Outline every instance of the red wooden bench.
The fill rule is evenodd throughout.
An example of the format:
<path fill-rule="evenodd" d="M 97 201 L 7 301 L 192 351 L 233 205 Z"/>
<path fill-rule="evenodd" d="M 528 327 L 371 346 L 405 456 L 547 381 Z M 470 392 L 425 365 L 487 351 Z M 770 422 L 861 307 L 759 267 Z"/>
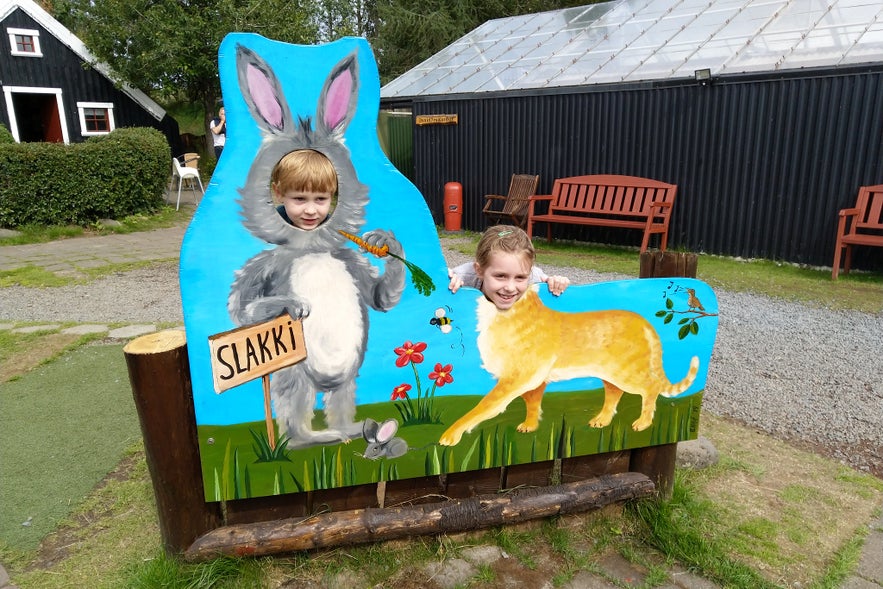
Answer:
<path fill-rule="evenodd" d="M 855 207 L 840 210 L 837 231 L 833 263 L 832 280 L 838 278 L 841 255 L 845 248 L 844 269 L 844 274 L 848 274 L 851 266 L 852 245 L 883 247 L 883 184 L 877 185 L 860 187 Z M 848 218 L 850 222 L 847 229 L 847 222 Z"/>
<path fill-rule="evenodd" d="M 555 179 L 551 195 L 536 195 L 532 197 L 528 213 L 527 232 L 531 237 L 534 223 L 547 222 L 547 239 L 552 242 L 552 225 L 556 223 L 638 229 L 644 231 L 640 252 L 646 252 L 651 234 L 660 234 L 660 250 L 665 251 L 672 207 L 678 186 L 646 178 L 618 175 L 587 175 Z M 549 203 L 547 212 L 538 214 L 536 204 L 545 201 Z"/>

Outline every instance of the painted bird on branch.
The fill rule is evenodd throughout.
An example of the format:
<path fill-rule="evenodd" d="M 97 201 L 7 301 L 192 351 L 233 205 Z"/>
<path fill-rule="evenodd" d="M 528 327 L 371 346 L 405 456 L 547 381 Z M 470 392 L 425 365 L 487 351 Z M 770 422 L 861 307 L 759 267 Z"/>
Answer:
<path fill-rule="evenodd" d="M 698 310 L 703 311 L 705 310 L 700 301 L 695 295 L 695 289 L 687 288 L 686 290 L 688 294 L 688 306 L 690 310 Z"/>

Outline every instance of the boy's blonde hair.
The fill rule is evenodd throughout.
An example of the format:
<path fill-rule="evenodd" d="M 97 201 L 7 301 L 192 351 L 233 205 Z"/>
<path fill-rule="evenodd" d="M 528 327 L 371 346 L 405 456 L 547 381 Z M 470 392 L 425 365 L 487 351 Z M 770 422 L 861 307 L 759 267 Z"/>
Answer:
<path fill-rule="evenodd" d="M 285 155 L 275 166 L 271 175 L 271 184 L 274 194 L 280 196 L 289 191 L 318 192 L 336 195 L 338 188 L 338 181 L 337 174 L 330 160 L 323 154 L 310 148 L 291 152 Z"/>
<path fill-rule="evenodd" d="M 523 255 L 531 268 L 534 263 L 536 255 L 531 239 L 525 231 L 516 226 L 508 225 L 496 225 L 487 228 L 480 239 L 476 249 L 475 262 L 479 267 L 484 268 L 488 267 L 492 255 L 497 252 Z"/>

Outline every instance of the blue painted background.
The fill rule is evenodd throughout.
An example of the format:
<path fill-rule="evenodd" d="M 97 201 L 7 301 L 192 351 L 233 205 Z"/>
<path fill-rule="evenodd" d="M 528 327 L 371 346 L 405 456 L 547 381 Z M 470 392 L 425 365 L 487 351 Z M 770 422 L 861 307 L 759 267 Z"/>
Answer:
<path fill-rule="evenodd" d="M 376 128 L 379 104 L 379 80 L 373 53 L 363 38 L 346 38 L 323 46 L 297 46 L 273 41 L 254 34 L 233 33 L 225 38 L 219 53 L 221 83 L 227 117 L 227 141 L 224 152 L 186 234 L 181 251 L 180 280 L 197 423 L 201 425 L 225 425 L 264 419 L 260 378 L 217 395 L 213 390 L 208 341 L 209 336 L 235 328 L 225 309 L 235 270 L 268 245 L 254 238 L 241 224 L 237 190 L 242 187 L 262 136 L 248 112 L 236 82 L 235 45 L 245 45 L 263 57 L 278 75 L 293 115 L 314 116 L 321 87 L 329 71 L 345 56 L 357 49 L 361 85 L 356 114 L 345 136 L 360 181 L 370 187 L 364 230 L 391 229 L 405 249 L 408 260 L 419 265 L 433 278 L 437 290 L 428 298 L 414 291 L 408 276 L 401 302 L 388 313 L 370 312 L 370 331 L 367 351 L 358 382 L 357 399 L 360 404 L 388 401 L 395 385 L 414 382 L 411 367 L 396 368 L 393 349 L 407 341 L 428 343 L 420 370 L 422 380 L 437 363 L 453 365 L 454 382 L 437 390 L 436 394 L 485 394 L 494 382 L 482 368 L 475 345 L 475 310 L 478 291 L 466 288 L 452 296 L 447 289 L 447 272 L 435 224 L 422 196 L 411 183 L 394 168 L 380 149 Z M 657 328 L 663 344 L 665 369 L 673 382 L 683 378 L 693 354 L 700 356 L 700 372 L 686 395 L 703 389 L 717 325 L 717 317 L 702 318 L 700 334 L 678 341 L 674 324 L 666 326 L 654 314 L 664 306 L 670 279 L 619 281 L 571 288 L 561 297 L 551 297 L 543 284 L 540 289 L 543 300 L 553 309 L 571 312 L 617 308 L 642 313 Z M 697 280 L 676 279 L 677 286 L 694 288 L 708 312 L 717 313 L 717 299 L 707 285 Z M 442 307 L 456 328 L 447 335 L 429 323 L 436 309 Z M 549 385 L 548 392 L 601 386 L 583 379 Z M 686 308 L 686 292 L 671 295 L 678 308 Z"/>

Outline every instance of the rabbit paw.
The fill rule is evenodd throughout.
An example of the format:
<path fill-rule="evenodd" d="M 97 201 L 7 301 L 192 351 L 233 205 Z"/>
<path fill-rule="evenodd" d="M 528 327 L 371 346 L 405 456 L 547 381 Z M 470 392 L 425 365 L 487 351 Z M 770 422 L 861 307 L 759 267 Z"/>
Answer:
<path fill-rule="evenodd" d="M 389 253 L 400 257 L 403 257 L 403 248 L 392 232 L 378 229 L 367 232 L 361 238 L 369 245 L 373 247 L 379 247 L 388 246 Z"/>
<path fill-rule="evenodd" d="M 268 321 L 286 313 L 296 320 L 309 316 L 310 312 L 310 306 L 307 302 L 294 299 L 288 299 L 268 298 L 254 301 L 246 307 L 246 314 L 254 322 L 261 322 Z"/>

